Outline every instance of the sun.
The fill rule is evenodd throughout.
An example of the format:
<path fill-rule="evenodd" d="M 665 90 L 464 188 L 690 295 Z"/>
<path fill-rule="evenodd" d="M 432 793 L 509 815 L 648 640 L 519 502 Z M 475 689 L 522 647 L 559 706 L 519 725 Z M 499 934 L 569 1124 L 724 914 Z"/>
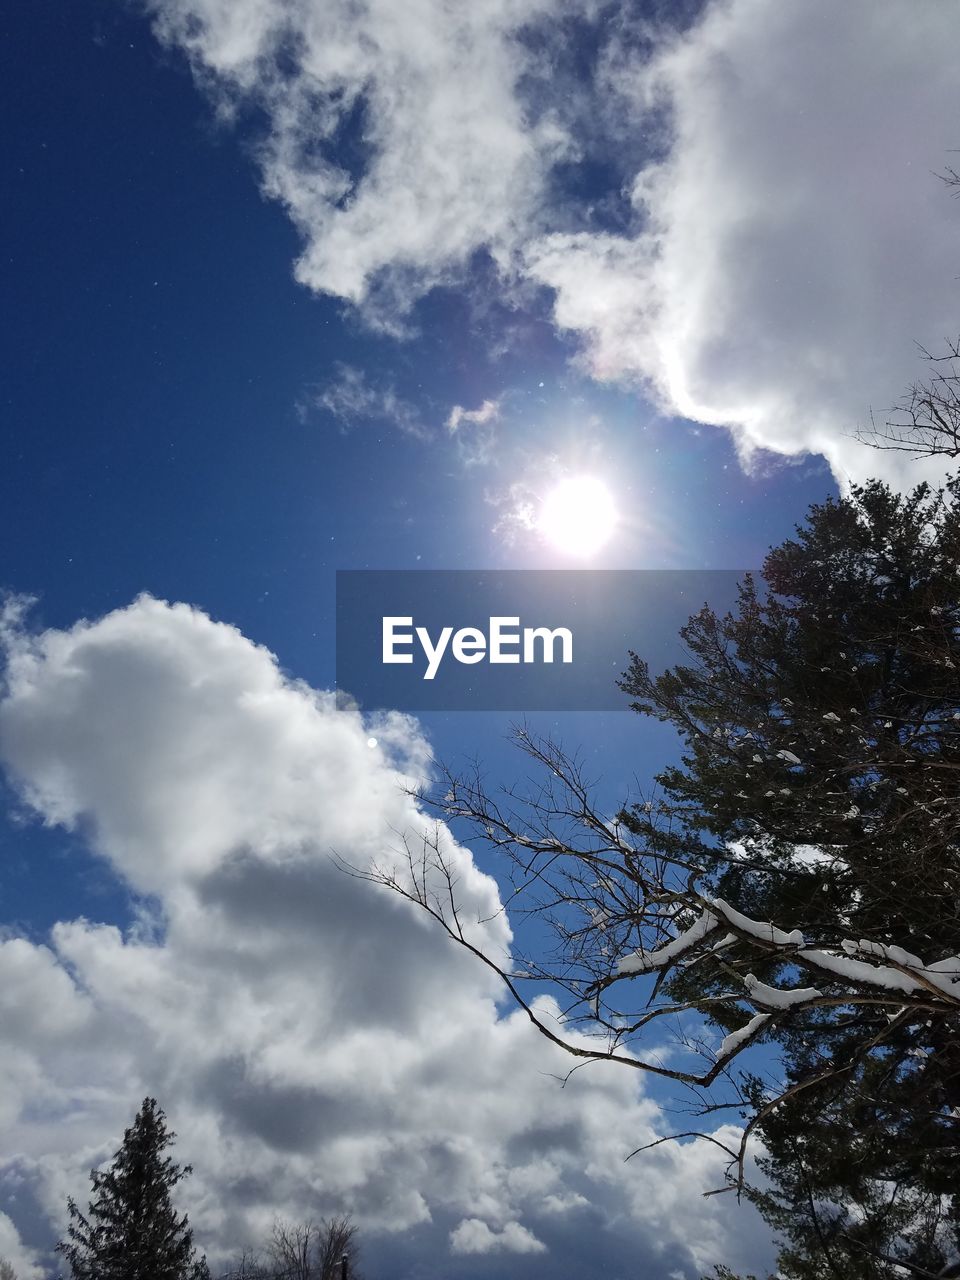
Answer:
<path fill-rule="evenodd" d="M 559 550 L 569 555 L 585 559 L 595 555 L 609 540 L 617 527 L 618 517 L 612 495 L 603 481 L 591 476 L 566 477 L 542 500 L 537 527 L 546 540 Z"/>

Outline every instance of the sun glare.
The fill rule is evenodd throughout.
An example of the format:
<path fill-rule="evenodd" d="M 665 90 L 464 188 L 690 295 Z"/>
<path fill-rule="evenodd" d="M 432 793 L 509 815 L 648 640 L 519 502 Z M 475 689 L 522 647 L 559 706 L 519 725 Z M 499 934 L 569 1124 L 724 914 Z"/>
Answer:
<path fill-rule="evenodd" d="M 617 523 L 617 514 L 612 496 L 606 485 L 596 477 L 578 476 L 565 478 L 543 499 L 538 520 L 538 528 L 547 541 L 561 551 L 579 558 L 590 558 L 610 540 Z"/>

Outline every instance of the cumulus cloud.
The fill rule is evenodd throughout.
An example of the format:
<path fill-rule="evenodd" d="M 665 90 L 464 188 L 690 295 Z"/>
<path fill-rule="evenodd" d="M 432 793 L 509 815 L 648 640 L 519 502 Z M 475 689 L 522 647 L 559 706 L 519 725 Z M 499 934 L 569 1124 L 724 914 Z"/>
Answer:
<path fill-rule="evenodd" d="M 327 695 L 284 676 L 271 654 L 196 609 L 145 598 L 98 620 L 35 636 L 8 627 L 9 665 L 0 711 L 0 754 L 15 785 L 44 821 L 74 829 L 106 863 L 138 904 L 131 928 L 85 919 L 62 920 L 44 942 L 9 936 L 0 946 L 0 1199 L 13 1178 L 20 1190 L 2 1205 L 22 1231 L 62 1231 L 66 1194 L 83 1195 L 89 1167 L 109 1156 L 145 1093 L 159 1097 L 179 1135 L 178 1154 L 196 1166 L 189 1190 L 191 1218 L 205 1247 L 218 1259 L 265 1236 L 275 1213 L 293 1217 L 352 1210 L 369 1245 L 417 1234 L 418 1275 L 452 1275 L 463 1252 L 497 1248 L 504 1262 L 522 1250 L 525 1276 L 583 1274 L 585 1235 L 605 1234 L 620 1260 L 648 1255 L 652 1267 L 689 1273 L 719 1258 L 756 1265 L 765 1261 L 764 1234 L 751 1212 L 699 1197 L 721 1174 L 708 1144 L 661 1147 L 625 1168 L 625 1150 L 659 1132 L 660 1112 L 631 1073 L 608 1066 L 577 1073 L 562 1090 L 556 1080 L 570 1064 L 500 1000 L 486 973 L 399 898 L 339 871 L 331 851 L 361 868 L 393 859 L 404 834 L 415 844 L 434 829 L 401 784 L 423 776 L 429 752 L 415 722 L 393 715 L 371 725 Z M 479 944 L 502 955 L 511 941 L 495 884 L 443 827 L 438 831 Z"/>
<path fill-rule="evenodd" d="M 651 388 L 670 412 L 731 428 L 746 455 L 757 446 L 786 454 L 822 453 L 842 478 L 902 465 L 901 459 L 869 452 L 850 438 L 872 407 L 885 413 L 920 373 L 915 342 L 936 352 L 956 328 L 960 217 L 936 172 L 944 170 L 960 137 L 955 70 L 960 53 L 960 31 L 952 13 L 937 3 L 832 4 L 827 0 L 733 0 L 710 5 L 691 32 L 667 42 L 650 62 L 611 54 L 606 85 L 639 127 L 665 118 L 669 146 L 661 163 L 640 170 L 631 187 L 640 230 L 632 234 L 551 234 L 530 244 L 526 254 L 529 273 L 555 291 L 555 320 L 583 340 L 586 365 L 599 379 L 639 379 Z"/>
<path fill-rule="evenodd" d="M 39 1280 L 43 1274 L 33 1251 L 24 1247 L 14 1223 L 6 1213 L 0 1211 L 0 1261 L 5 1261 L 12 1267 L 18 1280 Z"/>
<path fill-rule="evenodd" d="M 576 81 L 556 70 L 565 20 L 596 21 L 599 10 L 587 0 L 482 0 L 463 6 L 436 0 L 332 0 L 148 0 L 160 38 L 182 49 L 225 115 L 254 103 L 267 123 L 258 150 L 264 192 L 283 203 L 304 237 L 296 274 L 305 285 L 361 307 L 370 322 L 400 333 L 414 301 L 436 285 L 460 282 L 477 250 L 490 254 L 513 303 L 529 305 L 531 283 L 549 287 L 556 324 L 581 344 L 583 365 L 598 379 L 636 382 L 672 413 L 730 428 L 746 460 L 754 449 L 825 455 L 841 479 L 879 470 L 904 474 L 904 459 L 868 451 L 851 439 L 872 408 L 884 414 L 921 372 L 914 343 L 936 352 L 955 331 L 959 214 L 938 178 L 960 140 L 955 84 L 960 32 L 951 9 L 932 0 L 853 0 L 840 6 L 827 0 L 713 0 L 689 29 L 653 28 L 623 12 L 597 29 L 601 55 Z M 557 166 L 599 156 L 610 171 L 602 186 L 565 187 Z M 618 214 L 598 224 L 592 213 L 613 201 Z"/>
<path fill-rule="evenodd" d="M 450 1235 L 452 1252 L 464 1254 L 485 1254 L 502 1250 L 517 1253 L 531 1253 L 544 1252 L 546 1247 L 532 1233 L 517 1222 L 509 1222 L 499 1231 L 493 1231 L 482 1219 L 470 1218 L 462 1221 Z"/>

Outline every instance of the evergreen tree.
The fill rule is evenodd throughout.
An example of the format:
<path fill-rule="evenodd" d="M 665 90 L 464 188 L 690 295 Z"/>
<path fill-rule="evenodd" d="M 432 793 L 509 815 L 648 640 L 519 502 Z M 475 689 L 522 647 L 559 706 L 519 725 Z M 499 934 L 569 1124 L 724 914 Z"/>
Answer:
<path fill-rule="evenodd" d="M 851 932 L 926 953 L 952 954 L 958 942 L 955 907 L 960 891 L 956 803 L 960 790 L 960 484 L 941 494 L 922 486 L 905 498 L 878 482 L 855 488 L 848 498 L 813 507 L 796 537 L 770 553 L 763 568 L 764 593 L 748 577 L 735 616 L 719 617 L 706 607 L 681 631 L 693 662 L 652 678 L 646 664 L 635 656 L 623 684 L 636 710 L 674 724 L 685 740 L 684 760 L 657 779 L 669 798 L 674 838 L 720 872 L 714 885 L 748 914 L 787 917 L 822 938 Z M 634 806 L 625 820 L 652 848 L 670 847 L 642 806 Z M 953 1102 L 960 1105 L 960 1079 L 953 1080 Z M 728 859 L 731 847 L 742 851 L 740 859 Z"/>
<path fill-rule="evenodd" d="M 679 841 L 712 871 L 712 891 L 755 919 L 779 921 L 839 950 L 847 939 L 869 939 L 891 956 L 956 957 L 960 952 L 960 512 L 956 482 L 941 494 L 922 486 L 906 497 L 874 482 L 813 510 L 796 537 L 771 553 L 763 569 L 766 594 L 745 583 L 737 615 L 721 619 L 706 609 L 687 626 L 683 638 L 694 662 L 654 678 L 636 657 L 624 684 L 639 710 L 673 722 L 686 738 L 684 762 L 660 775 L 672 821 L 669 842 Z M 917 1275 L 936 1276 L 960 1247 L 960 1207 L 952 1197 L 960 1170 L 960 1010 L 839 1004 L 800 1011 L 777 1027 L 789 1095 L 768 1111 L 759 1127 L 768 1153 L 761 1163 L 771 1185 L 750 1195 L 784 1241 L 779 1270 L 792 1280 L 886 1280 L 907 1263 Z M 706 1010 L 740 961 L 764 982 L 776 985 L 797 971 L 792 957 L 734 945 L 723 964 L 676 971 L 667 988 L 676 1000 L 694 1000 Z M 645 809 L 636 806 L 624 819 L 653 848 L 666 846 Z M 757 1077 L 744 1081 L 752 1115 L 762 1114 L 772 1094 Z M 726 1031 L 737 1024 L 730 1009 L 713 1019 Z"/>
<path fill-rule="evenodd" d="M 176 1136 L 166 1128 L 164 1113 L 154 1098 L 145 1098 L 132 1126 L 125 1131 L 123 1142 L 107 1171 L 91 1170 L 93 1195 L 85 1216 L 71 1197 L 68 1201 L 69 1216 L 68 1239 L 56 1247 L 69 1263 L 75 1280 L 209 1280 L 205 1258 L 197 1258 L 186 1214 L 178 1215 L 171 1202 L 170 1191 L 192 1172 L 191 1166 L 180 1166 L 164 1153 Z"/>

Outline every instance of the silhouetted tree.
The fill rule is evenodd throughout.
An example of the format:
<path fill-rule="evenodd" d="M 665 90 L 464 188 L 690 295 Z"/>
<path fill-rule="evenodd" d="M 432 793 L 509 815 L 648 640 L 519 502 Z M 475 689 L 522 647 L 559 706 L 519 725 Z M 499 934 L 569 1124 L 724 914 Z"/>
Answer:
<path fill-rule="evenodd" d="M 180 1166 L 164 1153 L 176 1136 L 166 1128 L 164 1113 L 154 1098 L 146 1097 L 131 1127 L 125 1131 L 123 1142 L 107 1171 L 91 1170 L 93 1195 L 85 1215 L 71 1197 L 68 1201 L 69 1217 L 68 1238 L 56 1247 L 68 1262 L 75 1280 L 209 1280 L 206 1260 L 196 1256 L 187 1214 L 178 1215 L 171 1201 L 171 1190 L 193 1171 L 190 1166 Z"/>
<path fill-rule="evenodd" d="M 228 1275 L 227 1280 L 341 1280 L 343 1259 L 347 1259 L 350 1280 L 359 1280 L 357 1228 L 348 1215 L 341 1215 L 318 1222 L 292 1223 L 277 1219 L 270 1240 L 262 1252 L 246 1251 L 240 1261 Z"/>
<path fill-rule="evenodd" d="M 224 1280 L 339 1280 L 343 1273 L 343 1261 L 346 1257 L 349 1280 L 361 1280 L 357 1265 L 358 1246 L 356 1226 L 346 1214 L 318 1222 L 286 1222 L 281 1219 L 276 1220 L 268 1243 L 262 1251 L 248 1248 Z"/>
<path fill-rule="evenodd" d="M 953 460 L 960 459 L 960 340 L 954 340 L 947 343 L 942 353 L 937 356 L 921 347 L 921 354 L 928 366 L 928 376 L 916 382 L 886 420 L 879 422 L 874 418 L 870 427 L 859 432 L 858 436 L 863 442 L 881 450 L 899 452 L 927 458 L 942 457 Z"/>
<path fill-rule="evenodd" d="M 357 1228 L 345 1215 L 318 1223 L 294 1224 L 277 1221 L 268 1250 L 273 1265 L 272 1274 L 278 1280 L 340 1280 L 342 1260 L 346 1255 L 350 1276 L 355 1275 L 355 1267 L 349 1263 L 355 1262 Z"/>

